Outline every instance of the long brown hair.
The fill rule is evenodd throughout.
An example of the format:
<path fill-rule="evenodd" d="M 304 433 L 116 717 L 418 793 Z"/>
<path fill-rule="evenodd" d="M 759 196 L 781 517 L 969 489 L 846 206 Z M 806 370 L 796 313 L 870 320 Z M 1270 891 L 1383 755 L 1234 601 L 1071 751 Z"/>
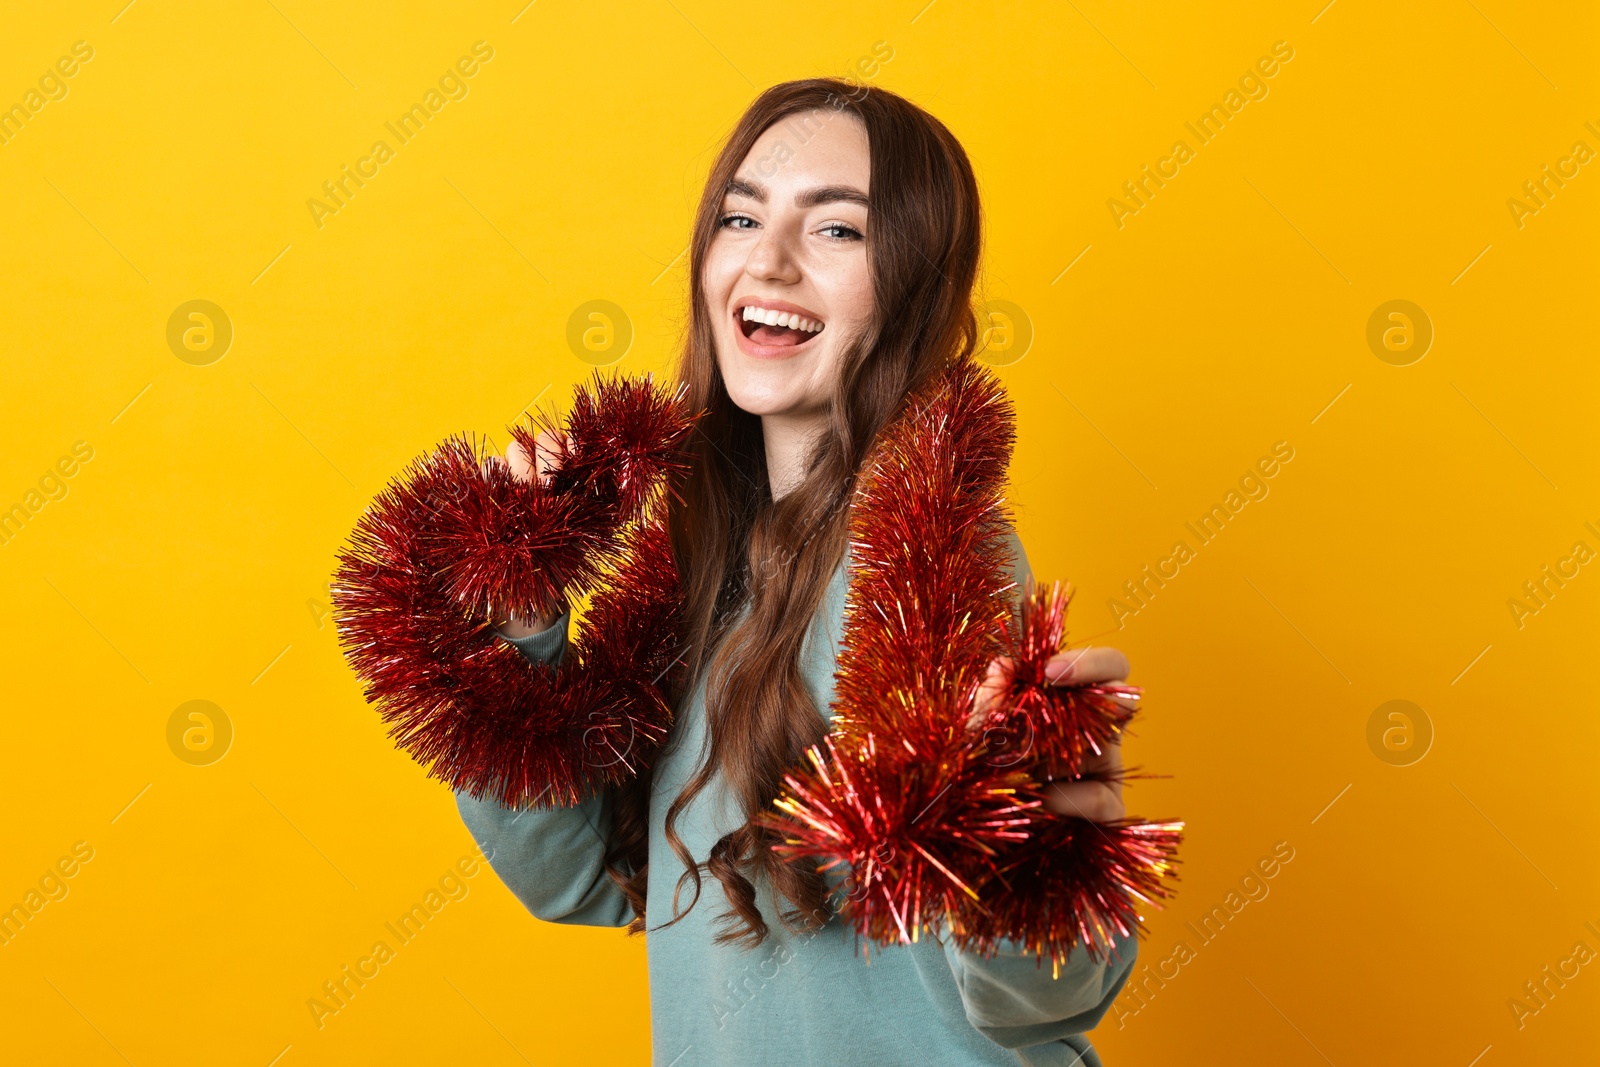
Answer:
<path fill-rule="evenodd" d="M 955 137 L 934 117 L 895 93 L 834 79 L 807 79 L 774 85 L 753 102 L 729 136 L 710 172 L 696 214 L 690 251 L 691 301 L 680 369 L 692 409 L 707 411 L 691 441 L 692 467 L 667 515 L 685 598 L 683 682 L 670 699 L 680 712 L 705 668 L 710 754 L 666 812 L 666 837 L 686 869 L 674 893 L 674 924 L 700 899 L 702 869 L 717 877 L 731 905 L 716 941 L 760 945 L 768 932 L 749 873 L 765 878 L 787 905 L 778 917 L 791 931 L 826 921 L 826 886 L 814 866 L 786 863 L 771 852 L 771 832 L 747 822 L 777 796 L 783 773 L 826 733 L 825 721 L 804 685 L 798 657 L 812 617 L 845 550 L 854 479 L 878 433 L 902 408 L 907 395 L 957 356 L 972 353 L 978 337 L 971 299 L 982 239 L 977 188 L 968 158 Z M 774 502 L 768 481 L 760 419 L 733 404 L 721 377 L 703 279 L 704 260 L 719 226 L 726 187 L 759 137 L 776 122 L 802 144 L 822 121 L 837 121 L 845 112 L 865 125 L 870 161 L 867 251 L 875 301 L 869 324 L 845 351 L 826 421 L 801 484 Z M 605 869 L 636 911 L 629 932 L 645 930 L 650 775 L 646 772 L 613 794 L 613 818 Z M 676 819 L 720 770 L 748 820 L 715 843 L 706 862 L 698 864 L 675 830 Z M 690 882 L 695 894 L 681 913 L 677 897 Z"/>

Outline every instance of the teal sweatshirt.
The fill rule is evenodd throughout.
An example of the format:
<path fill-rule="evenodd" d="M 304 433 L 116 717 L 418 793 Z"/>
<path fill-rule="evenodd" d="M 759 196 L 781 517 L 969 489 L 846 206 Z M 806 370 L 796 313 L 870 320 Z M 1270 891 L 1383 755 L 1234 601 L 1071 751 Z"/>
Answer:
<path fill-rule="evenodd" d="M 851 933 L 836 916 L 817 932 L 792 934 L 778 922 L 770 886 L 757 883 L 758 900 L 772 932 L 758 949 L 713 944 L 714 919 L 729 908 L 719 881 L 703 872 L 701 899 L 680 922 L 646 933 L 654 1060 L 657 1067 L 748 1067 L 769 1064 L 833 1067 L 840 1065 L 1102 1067 L 1084 1032 L 1097 1026 L 1128 978 L 1138 949 L 1136 937 L 1117 942 L 1118 957 L 1092 962 L 1080 946 L 1056 976 L 1009 942 L 990 960 L 925 935 L 917 944 L 872 949 L 870 962 L 858 953 Z M 627 926 L 633 913 L 602 867 L 611 809 L 605 793 L 573 807 L 519 812 L 458 792 L 458 810 L 500 878 L 534 916 L 549 922 L 610 927 Z M 646 918 L 653 928 L 672 917 L 672 891 L 684 869 L 663 834 L 666 809 L 704 759 L 708 738 L 703 676 L 679 713 L 654 763 Z M 831 724 L 834 670 L 842 629 L 850 555 L 847 550 L 822 599 L 802 649 L 803 678 L 821 715 Z M 697 860 L 706 859 L 714 842 L 744 822 L 719 773 L 677 821 L 678 832 Z M 550 629 L 511 641 L 533 663 L 559 663 L 567 648 L 569 616 L 564 615 Z M 1018 581 L 1028 573 L 1027 558 L 1013 533 L 1012 544 Z"/>

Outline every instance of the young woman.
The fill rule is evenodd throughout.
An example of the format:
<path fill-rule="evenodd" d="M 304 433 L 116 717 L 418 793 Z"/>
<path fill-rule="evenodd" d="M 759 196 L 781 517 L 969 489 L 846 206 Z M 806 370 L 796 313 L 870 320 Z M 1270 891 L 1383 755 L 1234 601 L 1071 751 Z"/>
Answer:
<path fill-rule="evenodd" d="M 756 100 L 735 128 L 712 169 L 697 212 L 691 249 L 691 319 L 680 371 L 691 409 L 707 411 L 690 443 L 693 465 L 667 518 L 685 594 L 686 670 L 671 733 L 648 773 L 577 806 L 522 811 L 457 793 L 460 813 L 508 887 L 541 920 L 647 930 L 655 1063 L 677 1067 L 708 1064 L 1099 1064 L 1083 1033 L 1099 1023 L 1133 966 L 1136 940 L 1120 940 L 1109 963 L 1076 951 L 1057 977 L 1011 945 L 989 960 L 930 939 L 861 956 L 813 871 L 778 860 L 752 815 L 770 806 L 784 772 L 826 733 L 850 564 L 846 534 L 851 487 L 875 438 L 916 387 L 974 349 L 979 334 L 970 302 L 981 245 L 975 177 L 960 145 L 937 119 L 890 92 L 826 79 L 775 85 Z M 534 663 L 558 663 L 566 650 L 569 614 L 557 604 L 544 617 L 499 620 L 499 633 Z M 1078 782 L 1053 786 L 1049 807 L 1058 813 L 1108 821 L 1123 815 L 1115 784 Z M 1058 655 L 1059 684 L 1120 681 L 1128 663 L 1112 649 Z M 533 457 L 514 444 L 505 459 L 521 478 L 546 477 L 545 438 Z M 1017 578 L 1027 575 L 1026 557 L 1012 534 Z M 814 918 L 797 926 L 780 919 L 789 912 Z M 1097 769 L 1120 767 L 1114 747 Z"/>

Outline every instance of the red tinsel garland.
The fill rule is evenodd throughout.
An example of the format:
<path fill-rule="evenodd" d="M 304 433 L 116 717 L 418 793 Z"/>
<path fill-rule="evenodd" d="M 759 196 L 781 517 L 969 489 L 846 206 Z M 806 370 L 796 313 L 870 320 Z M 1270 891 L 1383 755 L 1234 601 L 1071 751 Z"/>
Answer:
<path fill-rule="evenodd" d="M 663 485 L 685 464 L 680 448 L 692 422 L 682 403 L 683 390 L 671 396 L 650 383 L 597 377 L 592 394 L 579 388 L 549 485 L 521 481 L 468 438 L 451 438 L 410 467 L 375 498 L 340 555 L 333 590 L 334 613 L 343 650 L 399 745 L 451 787 L 515 805 L 569 805 L 637 773 L 666 734 L 672 715 L 665 696 L 673 682 L 682 593 L 664 523 Z M 562 594 L 592 591 L 591 607 L 559 667 L 536 667 L 493 633 L 488 617 L 551 610 Z M 539 421 L 510 431 L 532 456 Z"/>
<path fill-rule="evenodd" d="M 872 944 L 916 941 L 924 930 L 947 933 L 959 947 L 988 954 L 1010 941 L 1058 966 L 1077 945 L 1098 958 L 1118 936 L 1142 929 L 1133 902 L 1164 898 L 1183 824 L 1132 820 L 1101 824 L 1054 815 L 1042 805 L 1049 780 L 1074 777 L 1122 733 L 1132 715 L 1112 698 L 1138 691 L 1124 686 L 1050 686 L 1044 666 L 1062 646 L 1066 600 L 1058 586 L 1018 592 L 1010 576 L 1004 484 L 1014 438 L 1012 407 L 992 374 L 962 358 L 911 398 L 906 412 L 881 434 L 857 487 L 850 520 L 852 567 L 830 735 L 788 776 L 773 809 L 757 817 L 781 832 L 780 854 L 820 859 L 825 870 L 849 873 L 842 914 Z M 340 555 L 333 605 L 346 654 L 399 744 L 450 786 L 516 806 L 568 805 L 641 772 L 670 727 L 669 687 L 677 681 L 681 591 L 665 526 L 661 487 L 684 468 L 680 446 L 693 421 L 681 403 L 649 383 L 597 379 L 592 393 L 579 388 L 551 484 L 522 483 L 467 439 L 453 438 L 411 466 L 374 501 Z M 485 616 L 548 610 L 560 591 L 592 591 L 592 606 L 560 667 L 535 667 L 491 632 Z M 1015 663 L 1005 690 L 973 726 L 979 683 L 996 655 Z M 533 429 L 512 429 L 532 455 Z"/>

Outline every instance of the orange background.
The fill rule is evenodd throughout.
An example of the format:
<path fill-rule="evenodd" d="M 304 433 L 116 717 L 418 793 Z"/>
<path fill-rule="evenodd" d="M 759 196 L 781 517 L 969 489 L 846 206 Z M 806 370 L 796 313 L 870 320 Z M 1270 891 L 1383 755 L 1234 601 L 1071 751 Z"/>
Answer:
<path fill-rule="evenodd" d="M 632 373 L 671 366 L 682 312 L 689 213 L 717 142 L 760 88 L 791 77 L 850 73 L 918 100 L 950 125 L 974 159 L 986 200 L 993 359 L 1020 407 L 1015 503 L 1035 572 L 1076 582 L 1073 636 L 1125 649 L 1148 702 L 1129 760 L 1164 778 L 1135 783 L 1133 809 L 1189 822 L 1179 896 L 1150 922 L 1134 984 L 1093 1036 L 1108 1064 L 1551 1064 L 1593 1055 L 1600 972 L 1577 961 L 1541 1005 L 1523 987 L 1600 940 L 1595 847 L 1595 627 L 1600 580 L 1572 549 L 1599 550 L 1593 323 L 1598 176 L 1572 150 L 1598 151 L 1594 10 L 1587 5 L 1255 3 L 1209 10 L 1124 4 L 811 4 L 772 8 L 715 2 L 403 4 L 110 0 L 11 10 L 0 38 L 0 101 L 26 110 L 0 147 L 0 324 L 5 340 L 0 506 L 25 509 L 1 549 L 9 763 L 0 906 L 63 889 L 0 948 L 0 1061 L 86 1063 L 645 1062 L 650 1042 L 642 941 L 535 922 L 485 867 L 447 885 L 459 894 L 320 1030 L 306 1005 L 474 849 L 449 794 L 389 743 L 338 651 L 326 604 L 333 555 L 367 501 L 407 461 L 453 431 L 502 432 L 533 401 L 562 404 L 600 361 Z M 480 40 L 493 51 L 335 214 L 307 208 Z M 1206 545 L 1187 531 L 1280 441 L 1294 452 Z M 620 306 L 633 334 L 626 352 L 569 348 L 568 318 L 594 299 Z M 1280 42 L 1293 50 L 1208 144 L 1188 130 Z M 1184 539 L 1194 554 L 1133 613 L 1107 607 Z M 1373 312 L 1396 299 L 1415 309 L 1386 327 L 1434 333 L 1427 351 L 1367 342 Z M 1141 205 L 1123 190 L 1183 139 L 1192 155 Z M 1282 841 L 1293 855 L 1249 904 L 1227 894 Z M 216 306 L 212 337 L 167 330 L 175 309 L 197 299 Z M 1535 613 L 1523 589 L 1548 566 L 1568 568 Z M 1537 205 L 1523 189 L 1550 165 L 1570 175 Z M 186 748 L 180 705 L 212 705 Z M 1217 906 L 1227 919 L 1207 943 L 1191 931 Z"/>

